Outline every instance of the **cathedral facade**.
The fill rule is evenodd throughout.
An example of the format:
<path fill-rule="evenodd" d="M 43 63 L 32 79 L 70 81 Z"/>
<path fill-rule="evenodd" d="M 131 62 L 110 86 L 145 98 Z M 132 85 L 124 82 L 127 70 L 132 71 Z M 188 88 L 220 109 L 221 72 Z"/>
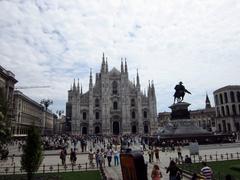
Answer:
<path fill-rule="evenodd" d="M 75 79 L 71 88 L 68 92 L 68 101 L 66 105 L 66 115 L 71 126 L 70 130 L 72 135 L 82 135 L 86 134 L 91 135 L 113 135 L 136 134 L 151 134 L 157 130 L 157 112 L 155 90 L 153 82 L 149 85 L 147 93 L 141 91 L 140 82 L 138 72 L 136 78 L 136 84 L 130 81 L 128 75 L 128 69 L 126 59 L 125 64 L 121 61 L 121 71 L 117 70 L 115 67 L 108 71 L 108 63 L 103 53 L 100 73 L 96 73 L 95 83 L 93 84 L 92 72 L 90 72 L 89 85 L 89 90 L 83 94 L 81 86 L 79 88 L 79 82 L 75 83 Z"/>

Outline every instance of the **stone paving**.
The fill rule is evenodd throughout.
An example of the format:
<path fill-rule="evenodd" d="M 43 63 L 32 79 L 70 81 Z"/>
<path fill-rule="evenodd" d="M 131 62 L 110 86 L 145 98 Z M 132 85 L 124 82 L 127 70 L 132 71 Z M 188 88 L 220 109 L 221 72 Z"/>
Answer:
<path fill-rule="evenodd" d="M 207 145 L 203 145 L 199 146 L 199 153 L 201 156 L 208 155 L 219 154 L 234 153 L 239 152 L 240 154 L 240 143 L 235 143 L 233 144 L 227 144 Z M 160 165 L 160 169 L 163 175 L 163 180 L 167 180 L 168 178 L 168 174 L 166 174 L 165 166 L 166 167 L 167 167 L 170 161 L 170 157 L 176 158 L 177 156 L 177 152 L 161 152 L 160 150 L 160 163 L 157 163 Z M 61 162 L 59 156 L 60 150 L 53 150 L 51 151 L 45 151 L 44 153 L 45 155 L 42 164 L 46 165 L 54 165 L 61 164 Z M 10 158 L 7 159 L 9 160 L 1 160 L 0 163 L 0 167 L 12 166 L 12 161 L 11 154 L 15 153 L 16 157 L 14 159 L 15 166 L 20 166 L 20 156 L 21 152 L 18 152 L 17 147 L 10 147 Z M 113 167 L 105 167 L 104 169 L 108 177 L 116 180 L 120 180 L 122 179 L 121 170 L 120 166 L 114 167 L 116 166 L 111 166 Z M 85 153 L 80 153 L 80 151 L 77 155 L 77 164 L 83 164 L 88 163 L 88 155 Z M 144 154 L 144 158 L 148 164 L 148 176 L 151 180 L 150 176 L 152 168 L 154 164 L 155 163 L 148 163 L 148 156 L 146 151 Z M 183 147 L 182 152 L 183 158 L 185 155 L 189 155 L 189 151 L 188 147 Z M 130 146 L 133 150 L 137 150 L 141 146 L 137 145 Z M 67 159 L 67 163 L 70 164 L 70 160 L 68 155 Z M 99 145 L 95 148 L 100 148 L 101 146 Z M 89 146 L 87 147 L 90 147 L 90 143 Z M 69 149 L 68 152 L 70 151 Z"/>

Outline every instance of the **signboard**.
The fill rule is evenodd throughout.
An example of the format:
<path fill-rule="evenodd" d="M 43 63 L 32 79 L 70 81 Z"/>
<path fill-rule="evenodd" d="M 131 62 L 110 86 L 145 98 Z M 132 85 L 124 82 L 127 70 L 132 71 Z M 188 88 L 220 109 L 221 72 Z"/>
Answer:
<path fill-rule="evenodd" d="M 147 180 L 147 167 L 144 161 L 144 159 L 141 153 L 142 152 L 130 152 L 128 153 L 121 153 L 120 155 L 121 165 L 123 180 Z"/>
<path fill-rule="evenodd" d="M 191 142 L 193 143 L 189 143 L 189 147 L 190 155 L 199 155 L 199 144 L 196 142 Z"/>

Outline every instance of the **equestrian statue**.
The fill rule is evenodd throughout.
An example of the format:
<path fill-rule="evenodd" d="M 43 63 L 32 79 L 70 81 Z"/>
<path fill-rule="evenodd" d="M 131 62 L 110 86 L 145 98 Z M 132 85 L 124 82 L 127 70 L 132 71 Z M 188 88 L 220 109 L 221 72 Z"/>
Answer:
<path fill-rule="evenodd" d="M 174 89 L 175 89 L 174 98 L 174 102 L 175 104 L 176 98 L 178 103 L 183 101 L 185 94 L 185 92 L 189 94 L 191 94 L 191 92 L 190 92 L 186 89 L 184 88 L 186 87 L 184 87 L 182 82 L 178 82 L 180 83 L 176 85 Z"/>

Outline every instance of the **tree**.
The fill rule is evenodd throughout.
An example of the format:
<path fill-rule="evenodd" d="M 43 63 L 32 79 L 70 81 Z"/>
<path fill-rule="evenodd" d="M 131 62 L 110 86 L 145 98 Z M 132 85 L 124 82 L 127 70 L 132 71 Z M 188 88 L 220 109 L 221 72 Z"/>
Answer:
<path fill-rule="evenodd" d="M 46 111 L 50 105 L 53 104 L 53 101 L 49 99 L 42 99 L 40 103 L 41 104 L 43 104 L 45 108 Z"/>
<path fill-rule="evenodd" d="M 41 143 L 41 139 L 39 131 L 33 124 L 29 129 L 27 138 L 26 143 L 23 147 L 23 153 L 21 159 L 21 163 L 23 170 L 25 170 L 27 173 L 28 180 L 30 180 L 33 178 L 34 172 L 36 172 L 41 164 L 43 159 L 43 153 Z"/>
<path fill-rule="evenodd" d="M 10 121 L 7 115 L 8 109 L 8 103 L 6 98 L 4 94 L 4 92 L 2 88 L 0 88 L 0 152 L 2 149 L 3 145 L 7 143 L 10 140 L 11 136 Z"/>

